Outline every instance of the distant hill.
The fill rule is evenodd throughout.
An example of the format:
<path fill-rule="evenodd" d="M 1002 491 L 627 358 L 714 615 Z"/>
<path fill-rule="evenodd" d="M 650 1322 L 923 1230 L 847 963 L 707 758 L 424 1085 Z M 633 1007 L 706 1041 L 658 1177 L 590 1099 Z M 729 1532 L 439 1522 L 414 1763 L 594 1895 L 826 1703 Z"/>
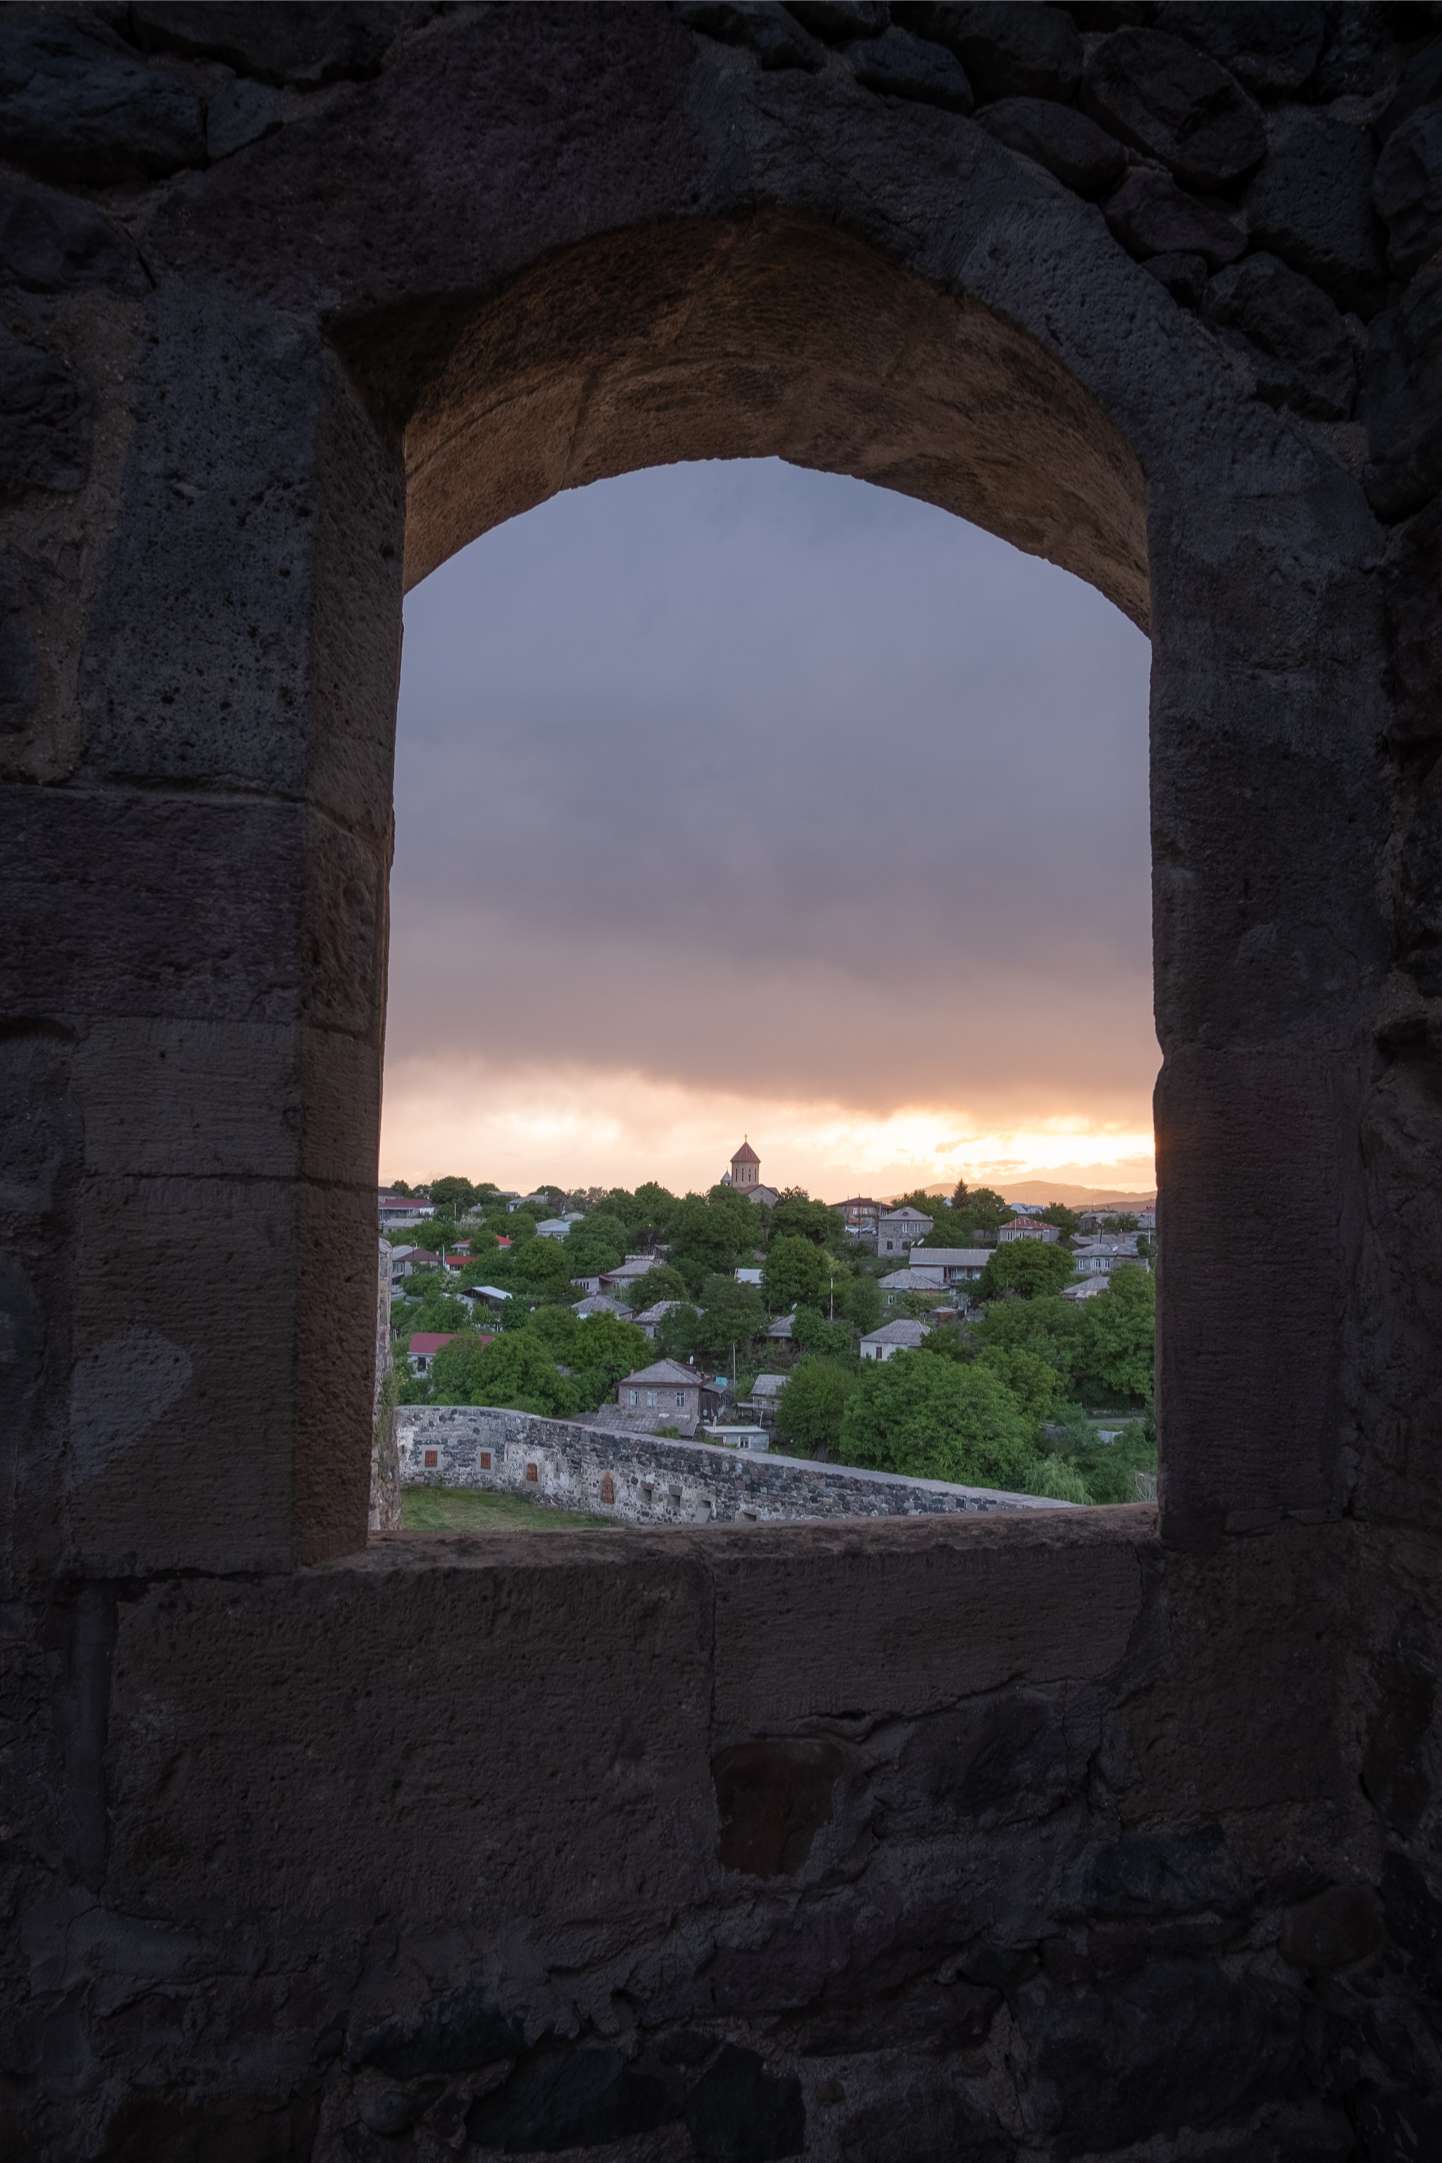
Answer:
<path fill-rule="evenodd" d="M 1059 1203 L 1074 1209 L 1114 1208 L 1128 1212 L 1155 1202 L 1155 1190 L 1123 1190 L 1115 1188 L 1096 1189 L 1074 1184 L 1034 1179 L 1005 1185 L 1002 1197 L 1009 1203 Z M 953 1182 L 929 1186 L 924 1191 L 929 1195 L 948 1196 L 955 1190 Z"/>

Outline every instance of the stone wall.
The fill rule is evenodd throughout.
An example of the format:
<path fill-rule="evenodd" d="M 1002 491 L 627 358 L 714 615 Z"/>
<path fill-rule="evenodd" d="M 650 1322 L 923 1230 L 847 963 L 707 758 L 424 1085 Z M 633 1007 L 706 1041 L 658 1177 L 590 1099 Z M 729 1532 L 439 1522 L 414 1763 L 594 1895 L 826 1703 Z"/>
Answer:
<path fill-rule="evenodd" d="M 399 1530 L 401 1522 L 401 1500 L 396 1425 L 396 1376 L 391 1333 L 391 1244 L 380 1239 L 376 1309 L 376 1346 L 371 1473 L 367 1530 L 372 1534 Z"/>
<path fill-rule="evenodd" d="M 1434 4 L 1150 5 L 222 6 L 107 4 L 0 9 L 0 923 L 0 1505 L 4 1543 L 0 2149 L 45 2163 L 418 2163 L 542 2152 L 821 2163 L 1391 2163 L 1442 2147 L 1442 1462 L 1442 637 L 1442 17 Z M 566 488 L 659 462 L 772 455 L 909 492 L 1078 573 L 1150 629 L 1157 1146 L 1170 1235 L 1159 1275 L 1160 1526 L 1142 1510 L 963 1513 L 898 1522 L 365 1543 L 374 1440 L 375 1205 L 401 592 L 476 535 Z"/>
<path fill-rule="evenodd" d="M 471 1407 L 401 1406 L 396 1416 L 401 1483 L 522 1493 L 553 1507 L 609 1515 L 627 1523 L 659 1525 L 887 1517 L 1073 1508 L 1048 1499 L 841 1467 L 699 1442 L 663 1439 L 604 1427 L 604 1412 L 587 1424 L 547 1419 L 513 1410 Z M 428 1450 L 439 1459 L 434 1467 L 425 1463 Z"/>

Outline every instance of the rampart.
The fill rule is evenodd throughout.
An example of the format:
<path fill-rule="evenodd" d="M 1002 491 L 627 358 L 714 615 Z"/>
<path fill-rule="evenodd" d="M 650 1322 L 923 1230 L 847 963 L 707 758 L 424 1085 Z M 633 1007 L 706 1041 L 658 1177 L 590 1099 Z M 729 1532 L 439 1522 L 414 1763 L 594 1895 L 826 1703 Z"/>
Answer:
<path fill-rule="evenodd" d="M 489 1407 L 406 1406 L 396 1415 L 400 1478 L 404 1483 L 522 1493 L 550 1506 L 615 1516 L 620 1522 L 655 1525 L 978 1514 L 1020 1510 L 1071 1510 L 1073 1505 L 1035 1497 L 735 1449 L 730 1445 L 673 1440 L 604 1427 L 604 1412 L 587 1425 Z"/>

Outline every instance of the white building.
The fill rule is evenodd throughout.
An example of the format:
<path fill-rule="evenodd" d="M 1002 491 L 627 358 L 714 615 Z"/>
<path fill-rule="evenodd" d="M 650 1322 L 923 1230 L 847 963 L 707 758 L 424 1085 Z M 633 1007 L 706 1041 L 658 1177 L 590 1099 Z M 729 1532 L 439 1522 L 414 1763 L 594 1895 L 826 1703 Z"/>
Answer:
<path fill-rule="evenodd" d="M 912 1250 L 909 1257 L 909 1270 L 914 1273 L 939 1273 L 943 1286 L 976 1281 L 987 1267 L 994 1250 L 987 1248 L 933 1248 L 922 1246 Z M 928 1289 L 930 1285 L 917 1288 Z"/>

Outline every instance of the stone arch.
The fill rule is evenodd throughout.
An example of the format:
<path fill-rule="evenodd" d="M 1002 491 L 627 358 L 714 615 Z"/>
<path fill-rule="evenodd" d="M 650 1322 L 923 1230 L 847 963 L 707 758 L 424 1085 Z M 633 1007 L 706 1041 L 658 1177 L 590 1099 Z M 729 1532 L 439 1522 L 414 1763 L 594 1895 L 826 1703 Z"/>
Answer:
<path fill-rule="evenodd" d="M 394 697 L 403 558 L 417 577 L 485 526 L 574 483 L 662 459 L 771 452 L 921 494 L 1076 569 L 1152 628 L 1156 1006 L 1164 1059 L 1157 1114 L 1169 1240 L 1161 1287 L 1165 1519 L 1176 1538 L 1339 1507 L 1350 1427 L 1335 1318 L 1353 1313 L 1362 1205 L 1357 1139 L 1363 1051 L 1387 949 L 1373 872 L 1383 841 L 1376 595 L 1357 574 L 1376 544 L 1365 496 L 1328 437 L 1259 401 L 1245 366 L 1120 247 L 1096 208 L 954 111 L 876 94 L 848 67 L 772 68 L 658 10 L 530 8 L 417 26 L 373 79 L 345 84 L 235 156 L 158 193 L 144 235 L 154 294 L 117 303 L 108 351 L 124 357 L 109 431 L 113 541 L 93 598 L 81 781 L 127 789 L 127 846 L 170 867 L 175 903 L 124 932 L 212 1033 L 192 1059 L 205 1176 L 225 1180 L 241 1249 L 255 1213 L 243 1190 L 263 1163 L 274 1209 L 253 1255 L 232 1263 L 264 1312 L 273 1392 L 256 1410 L 252 1350 L 216 1342 L 203 1269 L 160 1402 L 152 1343 L 175 1333 L 166 1301 L 119 1336 L 103 1304 L 75 1310 L 74 1354 L 135 1395 L 134 1413 L 66 1455 L 63 1545 L 120 1566 L 283 1564 L 348 1551 L 364 1537 L 370 1352 L 339 1313 L 339 1284 L 359 1313 L 372 1252 Z M 185 1197 L 153 1224 L 91 1187 L 79 1244 L 110 1253 L 118 1281 L 186 1251 Z M 260 1143 L 227 1130 L 225 1087 L 239 1065 L 276 1113 Z M 187 1407 L 234 1430 L 202 1475 L 185 1445 Z M 266 907 L 225 913 L 226 864 L 260 879 Z M 80 994 L 103 1017 L 115 972 L 106 959 Z M 107 1087 L 92 1048 L 77 1068 L 77 1098 Z"/>

